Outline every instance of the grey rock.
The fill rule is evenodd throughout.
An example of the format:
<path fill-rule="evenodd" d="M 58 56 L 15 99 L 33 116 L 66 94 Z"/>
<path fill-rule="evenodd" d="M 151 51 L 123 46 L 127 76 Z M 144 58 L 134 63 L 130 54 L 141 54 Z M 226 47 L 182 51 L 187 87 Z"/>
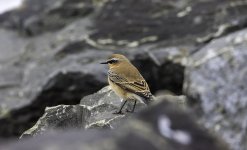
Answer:
<path fill-rule="evenodd" d="M 201 118 L 201 123 L 223 137 L 230 144 L 232 149 L 237 150 L 242 150 L 246 149 L 247 113 L 247 90 L 246 86 L 247 82 L 247 53 L 246 49 L 247 45 L 247 30 L 243 30 L 218 39 L 214 40 L 194 54 L 192 56 L 190 64 L 186 70 L 184 90 L 188 97 L 193 100 L 194 105 L 198 107 L 197 111 Z"/>
<path fill-rule="evenodd" d="M 68 149 L 87 149 L 114 150 L 125 150 L 127 149 L 132 150 L 140 149 L 159 150 L 163 149 L 176 150 L 180 149 L 187 150 L 228 150 L 227 145 L 219 139 L 209 134 L 202 128 L 198 126 L 189 113 L 178 109 L 180 108 L 168 102 L 169 101 L 164 99 L 135 115 L 132 119 L 124 121 L 119 127 L 114 130 L 90 130 L 86 131 L 76 130 L 59 131 L 31 138 L 23 139 L 17 143 L 13 142 L 8 144 L 4 144 L 0 146 L 1 149 L 16 150 L 31 150 L 34 146 L 37 150 L 46 149 L 59 149 L 63 150 Z"/>
<path fill-rule="evenodd" d="M 62 45 L 58 41 L 62 35 L 68 37 L 69 29 L 67 28 L 62 32 L 60 32 L 55 35 L 48 34 L 32 39 L 28 39 L 20 37 L 19 35 L 11 31 L 1 29 L 0 38 L 2 42 L 0 45 L 0 50 L 1 54 L 0 59 L 1 64 L 0 67 L 0 79 L 1 85 L 0 95 L 2 99 L 0 103 L 1 107 L 5 107 L 7 110 L 18 109 L 23 107 L 31 103 L 42 89 L 43 86 L 50 80 L 51 76 L 53 76 L 59 72 L 78 72 L 82 71 L 87 74 L 94 73 L 100 70 L 103 72 L 99 73 L 96 73 L 95 78 L 101 78 L 102 81 L 104 81 L 104 72 L 101 68 L 93 67 L 91 68 L 92 64 L 89 64 L 95 61 L 101 57 L 107 57 L 109 54 L 109 52 L 99 52 L 96 54 L 93 50 L 82 53 L 84 54 L 77 55 L 77 58 L 76 58 L 67 52 L 67 56 L 62 59 L 57 58 L 60 51 L 60 47 L 53 47 L 54 43 L 56 43 L 61 46 L 62 52 Z M 62 41 L 64 45 L 69 44 L 70 38 Z M 69 47 L 77 50 L 78 48 Z M 74 23 L 78 25 L 78 22 Z"/>
<path fill-rule="evenodd" d="M 109 85 L 96 93 L 85 97 L 82 99 L 80 105 L 62 105 L 51 107 L 46 108 L 45 113 L 32 128 L 23 133 L 22 137 L 35 136 L 43 133 L 53 129 L 70 128 L 79 128 L 83 129 L 100 128 L 105 128 L 112 129 L 116 128 L 121 125 L 122 120 L 132 117 L 131 113 L 125 113 L 125 115 L 117 115 L 112 113 L 118 110 L 121 104 L 121 100 L 114 92 L 110 90 Z M 146 107 L 146 105 L 142 103 L 137 103 L 135 111 L 137 112 Z M 131 109 L 133 107 L 133 103 L 129 102 L 123 110 L 127 109 Z"/>
<path fill-rule="evenodd" d="M 50 107 L 45 109 L 45 113 L 33 127 L 28 130 L 24 133 L 23 134 L 21 138 L 27 137 L 32 135 L 33 136 L 40 134 L 47 131 L 47 130 L 58 129 L 74 128 L 74 129 L 78 128 L 79 129 L 85 127 L 87 120 L 90 115 L 90 111 L 86 108 L 82 106 L 74 105 L 57 105 L 59 106 Z"/>
<path fill-rule="evenodd" d="M 4 42 L 0 44 L 1 57 L 0 58 L 1 63 L 0 70 L 0 79 L 1 83 L 0 94 L 1 99 L 0 104 L 0 120 L 1 124 L 0 129 L 0 135 L 4 138 L 12 136 L 18 136 L 34 125 L 34 124 L 43 114 L 46 106 L 53 106 L 61 104 L 73 104 L 78 103 L 82 97 L 98 90 L 103 87 L 106 83 L 105 77 L 106 71 L 104 67 L 98 65 L 98 60 L 105 58 L 110 54 L 110 52 L 104 51 L 99 52 L 94 49 L 85 49 L 82 47 L 71 47 L 69 48 L 80 52 L 76 53 L 72 52 L 65 52 L 69 47 L 68 45 L 73 45 L 71 39 L 81 37 L 76 30 L 70 30 L 76 26 L 80 26 L 80 30 L 86 34 L 88 33 L 84 29 L 89 20 L 77 21 L 60 32 L 54 33 L 48 33 L 41 36 L 30 39 L 21 37 L 17 34 L 11 31 L 1 29 L 0 39 Z M 65 93 L 61 95 L 57 91 L 61 90 Z M 66 54 L 65 56 L 61 56 L 61 54 Z M 11 41 L 15 41 L 14 45 Z M 50 89 L 47 89 L 48 84 Z M 70 89 L 66 86 L 69 85 Z"/>
<path fill-rule="evenodd" d="M 106 77 L 107 67 L 99 65 L 100 60 L 104 60 L 113 52 L 109 51 L 98 51 L 89 46 L 84 46 L 78 41 L 78 45 L 71 43 L 69 38 L 65 38 L 62 45 L 57 41 L 56 37 L 70 36 L 68 27 L 62 31 L 52 36 L 49 34 L 43 37 L 39 37 L 26 45 L 28 49 L 21 54 L 17 60 L 7 65 L 6 70 L 11 71 L 7 68 L 16 68 L 15 71 L 21 70 L 17 75 L 20 75 L 20 80 L 16 80 L 16 84 L 0 90 L 0 93 L 4 100 L 0 103 L 3 114 L 0 119 L 2 131 L 4 136 L 8 136 L 17 135 L 32 127 L 39 117 L 41 117 L 46 106 L 53 106 L 61 104 L 72 104 L 79 103 L 79 99 L 84 96 L 94 92 L 98 90 L 107 84 Z M 140 70 L 143 75 L 148 82 L 153 93 L 158 90 L 167 88 L 175 93 L 181 93 L 182 89 L 184 64 L 182 63 L 186 56 L 176 48 L 159 49 L 152 52 L 149 50 L 143 53 L 143 47 L 133 49 L 131 53 L 125 53 Z M 58 42 L 60 46 L 54 49 L 51 44 Z M 6 75 L 0 77 L 3 81 L 11 76 Z M 47 51 L 44 52 L 41 48 L 42 44 Z M 11 91 L 11 98 L 7 93 Z M 75 24 L 84 23 L 83 22 L 76 22 Z M 10 118 L 21 118 L 13 120 Z M 74 38 L 79 38 L 76 34 Z M 69 51 L 72 47 L 74 51 Z M 118 52 L 123 53 L 123 51 L 115 51 Z M 176 71 L 176 75 L 172 74 Z"/>
<path fill-rule="evenodd" d="M 25 39 L 21 46 L 23 51 L 19 54 L 10 62 L 7 61 L 2 68 L 6 71 L 10 72 L 14 68 L 14 72 L 19 77 L 12 81 L 11 86 L 0 89 L 0 95 L 4 101 L 0 101 L 1 111 L 1 125 L 0 132 L 3 137 L 18 136 L 26 130 L 33 126 L 38 119 L 43 115 L 46 106 L 55 106 L 61 104 L 74 104 L 79 103 L 80 98 L 84 96 L 92 93 L 98 90 L 107 84 L 107 76 L 106 78 L 107 66 L 98 65 L 100 61 L 106 59 L 113 51 L 101 51 L 94 48 L 87 43 L 78 32 L 80 25 L 84 26 L 88 20 L 81 19 L 63 30 L 54 34 L 47 34 L 31 39 Z M 160 48 L 156 50 L 151 50 L 156 48 L 150 44 L 148 49 L 144 47 L 133 48 L 130 52 L 114 51 L 116 53 L 125 53 L 140 70 L 143 75 L 148 82 L 153 93 L 161 89 L 167 89 L 180 94 L 182 90 L 184 65 L 183 61 L 187 56 L 176 47 L 170 48 Z M 5 73 L 0 79 L 3 82 L 10 81 L 5 79 L 12 77 Z M 82 42 L 77 41 L 80 39 Z"/>
<path fill-rule="evenodd" d="M 82 97 L 91 93 L 96 89 L 99 89 L 105 85 L 105 83 L 95 77 L 97 76 L 92 76 L 92 74 L 79 72 L 60 72 L 51 77 L 50 79 L 43 87 L 43 88 L 35 97 L 32 102 L 24 105 L 12 110 L 6 109 L 7 105 L 2 105 L 1 111 L 3 113 L 0 120 L 1 127 L 0 130 L 3 136 L 18 135 L 22 133 L 27 129 L 33 126 L 33 125 L 44 112 L 45 106 L 55 106 L 61 104 L 79 104 L 81 97 Z M 68 110 L 63 110 L 66 111 Z"/>
<path fill-rule="evenodd" d="M 11 67 L 5 66 L 0 69 L 0 76 L 2 76 L 2 78 L 0 80 L 0 87 L 3 88 L 19 85 L 20 85 L 20 84 L 22 80 L 23 75 L 22 74 L 22 70 L 21 72 L 20 68 L 16 67 Z"/>
<path fill-rule="evenodd" d="M 130 48 L 134 45 L 140 45 L 144 43 L 149 43 L 161 41 L 166 45 L 173 45 L 179 43 L 194 43 L 194 41 L 198 41 L 199 43 L 209 41 L 214 38 L 221 36 L 225 34 L 244 27 L 246 23 L 247 2 L 242 0 L 234 1 L 235 2 L 216 0 L 187 0 L 182 2 L 178 0 L 169 0 L 163 1 L 137 0 L 138 1 L 127 0 L 123 1 L 119 0 L 114 1 L 110 1 L 105 5 L 97 16 L 96 22 L 93 27 L 98 31 L 90 35 L 91 39 L 102 45 L 113 45 L 120 46 L 125 45 Z M 105 38 L 107 42 L 102 42 Z"/>
<path fill-rule="evenodd" d="M 3 29 L 0 28 L 0 40 L 2 41 L 0 45 L 0 51 L 1 55 L 0 56 L 0 60 L 1 66 L 7 63 L 7 64 L 12 62 L 18 58 L 18 56 L 22 54 L 24 50 L 24 48 L 27 42 L 26 40 L 21 38 L 16 32 L 10 31 Z M 13 42 L 14 40 L 14 44 Z"/>
<path fill-rule="evenodd" d="M 20 8 L 5 13 L 0 16 L 0 25 L 12 29 L 18 30 L 22 34 L 28 36 L 33 36 L 38 35 L 45 32 L 52 31 L 56 31 L 64 27 L 72 22 L 78 18 L 86 16 L 94 11 L 93 3 L 89 0 L 80 1 L 78 0 L 69 1 L 71 0 L 25 0 Z"/>
<path fill-rule="evenodd" d="M 87 127 L 88 128 L 92 128 L 96 126 L 108 126 L 111 128 L 115 128 L 120 125 L 120 121 L 129 117 L 131 117 L 131 113 L 128 113 L 124 111 L 127 109 L 132 109 L 134 102 L 128 102 L 123 109 L 123 112 L 125 112 L 125 115 L 118 115 L 112 114 L 115 112 L 120 108 L 122 100 L 111 90 L 109 86 L 107 86 L 96 93 L 85 97 L 82 99 L 80 105 L 86 106 L 90 108 L 91 108 L 91 118 L 89 119 L 89 123 Z M 147 106 L 143 103 L 137 102 L 135 110 L 135 112 L 137 112 L 141 110 Z"/>

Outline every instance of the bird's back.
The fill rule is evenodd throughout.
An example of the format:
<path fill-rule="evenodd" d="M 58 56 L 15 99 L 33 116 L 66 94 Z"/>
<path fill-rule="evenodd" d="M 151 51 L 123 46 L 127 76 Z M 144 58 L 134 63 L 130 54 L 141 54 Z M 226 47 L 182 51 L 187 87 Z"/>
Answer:
<path fill-rule="evenodd" d="M 112 82 L 116 84 L 125 90 L 126 90 L 141 97 L 145 103 L 149 103 L 148 102 L 152 97 L 152 95 L 149 89 L 149 87 L 147 83 L 135 66 L 133 65 L 129 62 L 124 62 L 121 66 L 117 66 L 110 69 L 108 73 L 109 77 L 109 78 Z"/>

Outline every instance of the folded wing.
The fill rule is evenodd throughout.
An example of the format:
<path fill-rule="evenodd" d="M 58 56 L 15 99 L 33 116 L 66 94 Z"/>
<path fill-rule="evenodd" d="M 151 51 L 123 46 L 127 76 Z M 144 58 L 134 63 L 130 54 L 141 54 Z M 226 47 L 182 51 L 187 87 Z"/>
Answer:
<path fill-rule="evenodd" d="M 140 80 L 130 81 L 126 78 L 111 71 L 108 71 L 108 76 L 111 81 L 119 86 L 124 89 L 141 97 L 146 99 L 150 99 L 152 96 L 152 95 L 149 89 L 148 85 L 144 79 L 142 77 Z"/>

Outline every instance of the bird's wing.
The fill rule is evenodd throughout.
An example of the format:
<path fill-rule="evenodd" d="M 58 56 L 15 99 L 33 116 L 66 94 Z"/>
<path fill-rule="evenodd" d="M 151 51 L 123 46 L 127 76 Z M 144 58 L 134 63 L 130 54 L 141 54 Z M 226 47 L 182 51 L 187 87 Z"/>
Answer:
<path fill-rule="evenodd" d="M 108 72 L 108 76 L 110 80 L 114 83 L 119 83 L 128 82 L 128 80 L 124 77 L 123 77 L 116 73 L 110 70 Z"/>
<path fill-rule="evenodd" d="M 139 80 L 134 81 L 130 81 L 126 78 L 122 76 L 111 71 L 108 71 L 108 76 L 111 81 L 119 86 L 124 89 L 139 96 L 144 98 L 147 99 L 151 98 L 152 95 L 149 89 L 148 85 L 144 79 L 142 78 Z"/>

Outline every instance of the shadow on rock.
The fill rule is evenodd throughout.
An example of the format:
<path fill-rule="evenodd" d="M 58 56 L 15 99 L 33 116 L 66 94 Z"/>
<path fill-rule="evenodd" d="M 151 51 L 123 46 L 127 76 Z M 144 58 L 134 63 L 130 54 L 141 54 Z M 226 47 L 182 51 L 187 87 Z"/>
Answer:
<path fill-rule="evenodd" d="M 25 130 L 33 126 L 33 125 L 44 112 L 45 107 L 49 106 L 53 106 L 61 104 L 78 104 L 82 97 L 94 92 L 96 90 L 98 90 L 104 86 L 105 82 L 100 81 L 93 76 L 89 74 L 84 74 L 80 72 L 74 72 L 64 73 L 60 72 L 49 80 L 47 84 L 43 88 L 43 89 L 33 101 L 31 104 L 24 107 L 20 109 L 11 111 L 5 118 L 0 119 L 1 126 L 0 131 L 2 137 L 9 137 L 14 135 L 17 136 L 21 135 Z"/>

